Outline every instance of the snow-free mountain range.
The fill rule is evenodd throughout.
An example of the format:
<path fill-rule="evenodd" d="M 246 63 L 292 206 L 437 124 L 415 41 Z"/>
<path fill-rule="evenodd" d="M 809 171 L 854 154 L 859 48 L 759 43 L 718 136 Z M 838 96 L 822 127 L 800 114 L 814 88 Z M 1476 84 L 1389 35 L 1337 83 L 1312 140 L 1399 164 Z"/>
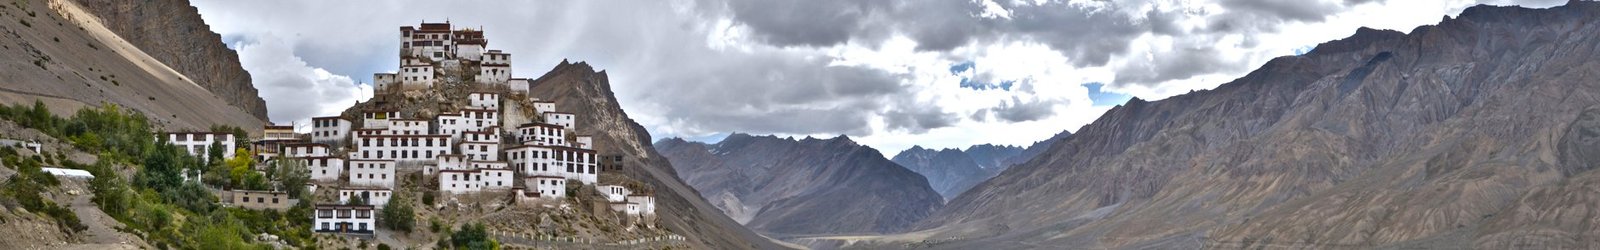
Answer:
<path fill-rule="evenodd" d="M 863 249 L 1135 249 L 1266 248 L 1586 249 L 1600 246 L 1600 180 L 1600 72 L 1600 2 L 1576 1 L 1548 9 L 1478 6 L 1407 32 L 1361 28 L 1346 38 L 1319 44 L 1307 53 L 1276 58 L 1244 76 L 1217 87 L 1153 101 L 1135 98 L 1110 110 L 1090 124 L 1029 145 L 979 145 L 961 149 L 912 148 L 891 157 L 843 136 L 824 139 L 735 134 L 715 143 L 668 138 L 656 141 L 617 104 L 607 74 L 584 63 L 560 62 L 532 83 L 532 93 L 576 114 L 599 149 L 625 156 L 621 174 L 655 187 L 661 227 L 686 238 L 684 245 L 698 249 L 776 249 L 797 247 Z M 163 0 L 140 4 L 86 0 L 6 2 L 0 19 L 0 104 L 48 103 L 52 113 L 67 117 L 79 108 L 109 103 L 142 113 L 163 130 L 202 129 L 214 124 L 262 128 L 265 108 L 235 58 L 184 0 Z M 139 235 L 113 230 L 122 226 L 88 203 L 68 206 L 88 225 L 86 230 L 68 230 L 33 213 L 6 205 L 0 248 L 82 247 L 89 248 L 151 248 Z M 73 148 L 62 141 L 21 127 L 3 135 L 44 142 L 46 150 Z M 83 194 L 59 187 L 40 191 L 64 199 Z"/>

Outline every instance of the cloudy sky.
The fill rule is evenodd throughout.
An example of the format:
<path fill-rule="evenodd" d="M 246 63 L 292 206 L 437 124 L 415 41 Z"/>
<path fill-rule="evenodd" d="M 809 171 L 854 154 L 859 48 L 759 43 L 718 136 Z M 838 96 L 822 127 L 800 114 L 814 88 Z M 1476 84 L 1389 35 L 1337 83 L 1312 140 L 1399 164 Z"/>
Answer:
<path fill-rule="evenodd" d="M 862 0 L 850 1 L 782 0 L 727 1 L 712 0 L 454 1 L 264 1 L 194 0 L 205 20 L 239 55 L 268 105 L 271 120 L 282 124 L 332 114 L 371 96 L 371 73 L 397 71 L 398 26 L 447 20 L 457 26 L 484 29 L 491 48 L 511 53 L 516 77 L 536 78 L 562 60 L 585 61 L 608 73 L 621 105 L 656 138 L 682 137 L 711 142 L 731 132 L 824 137 L 846 135 L 891 155 L 912 145 L 939 148 L 988 143 L 1026 145 L 1064 130 L 1074 131 L 1130 97 L 1154 100 L 1223 84 L 1277 56 L 1293 56 L 1323 42 L 1348 36 L 1361 26 L 1410 32 L 1415 26 L 1433 24 L 1474 4 L 1550 7 L 1566 0 L 1183 0 L 1149 1 Z"/>

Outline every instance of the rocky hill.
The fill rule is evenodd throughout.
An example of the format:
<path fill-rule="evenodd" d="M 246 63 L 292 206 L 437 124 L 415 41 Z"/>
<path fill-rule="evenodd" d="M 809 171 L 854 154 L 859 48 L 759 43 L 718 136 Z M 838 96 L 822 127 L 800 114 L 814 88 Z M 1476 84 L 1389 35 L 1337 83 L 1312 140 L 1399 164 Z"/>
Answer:
<path fill-rule="evenodd" d="M 1034 144 L 1025 149 L 1020 147 L 985 144 L 971 146 L 964 150 L 950 149 L 935 150 L 915 146 L 897 154 L 891 159 L 896 163 L 922 175 L 928 179 L 929 184 L 947 200 L 953 198 L 977 184 L 994 176 L 1013 165 L 1021 163 L 1043 151 L 1055 142 L 1070 136 L 1070 132 L 1063 131 L 1049 139 Z"/>
<path fill-rule="evenodd" d="M 215 124 L 226 124 L 246 128 L 261 127 L 260 117 L 230 105 L 228 100 L 246 98 L 260 100 L 250 92 L 248 97 L 214 94 L 110 30 L 92 13 L 69 1 L 10 1 L 0 7 L 0 36 L 0 65 L 0 104 L 32 104 L 36 99 L 45 102 L 53 112 L 67 116 L 85 106 L 95 106 L 105 103 L 115 104 L 142 112 L 165 130 L 203 129 Z M 161 15 L 195 14 L 193 8 L 160 10 Z M 220 40 L 213 36 L 208 42 L 220 44 Z M 224 61 L 205 61 L 211 64 L 228 64 Z M 238 68 L 236 60 L 231 67 Z"/>
<path fill-rule="evenodd" d="M 1306 55 L 1275 58 L 1250 74 L 1219 87 L 1152 102 L 1136 99 L 1114 109 L 1033 159 L 971 189 L 920 225 L 918 232 L 880 238 L 882 245 L 864 243 L 853 246 L 879 248 L 914 245 L 941 248 L 1051 248 L 1061 246 L 1092 248 L 1292 248 L 1583 249 L 1600 243 L 1600 214 L 1590 212 L 1600 200 L 1600 172 L 1593 171 L 1600 157 L 1600 56 L 1600 3 L 1575 1 L 1552 9 L 1476 6 L 1432 26 L 1419 27 L 1409 33 L 1364 29 L 1347 38 L 1320 45 Z"/>
<path fill-rule="evenodd" d="M 222 98 L 231 105 L 239 108 L 261 120 L 267 120 L 267 108 L 251 81 L 251 76 L 241 66 L 236 52 L 223 44 L 220 35 L 213 32 L 188 0 L 127 1 L 115 0 L 72 0 L 89 13 L 99 18 L 101 23 L 113 32 L 160 62 L 182 74 L 189 80 Z"/>
<path fill-rule="evenodd" d="M 886 159 L 874 149 L 860 145 L 843 136 L 830 139 L 809 138 L 798 140 L 735 133 L 716 144 L 710 145 L 673 138 L 660 141 L 655 144 L 671 160 L 684 180 L 733 217 L 752 229 L 775 236 L 856 233 L 877 233 L 896 232 L 920 220 L 942 206 L 943 201 L 922 176 L 908 170 Z"/>
<path fill-rule="evenodd" d="M 605 71 L 598 72 L 584 62 L 574 63 L 563 61 L 549 72 L 535 80 L 529 91 L 533 97 L 555 102 L 562 111 L 577 114 L 577 134 L 592 135 L 596 150 L 605 154 L 622 154 L 624 158 L 622 174 L 633 179 L 643 181 L 654 187 L 660 224 L 671 231 L 687 237 L 699 249 L 764 249 L 783 248 L 774 242 L 746 229 L 724 215 L 679 178 L 668 159 L 659 154 L 649 141 L 651 137 L 645 129 L 629 118 L 613 96 Z"/>

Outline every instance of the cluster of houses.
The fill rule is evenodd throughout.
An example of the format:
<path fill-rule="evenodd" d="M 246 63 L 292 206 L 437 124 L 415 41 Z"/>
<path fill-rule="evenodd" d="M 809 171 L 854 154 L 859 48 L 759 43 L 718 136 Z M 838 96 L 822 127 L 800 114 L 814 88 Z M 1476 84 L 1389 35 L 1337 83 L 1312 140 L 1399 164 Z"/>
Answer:
<path fill-rule="evenodd" d="M 418 172 L 437 182 L 438 192 L 445 195 L 465 195 L 490 193 L 510 195 L 519 204 L 559 202 L 568 195 L 567 184 L 597 185 L 599 172 L 620 167 L 621 156 L 601 156 L 594 151 L 593 137 L 575 134 L 576 115 L 557 111 L 554 102 L 532 100 L 533 121 L 510 128 L 503 121 L 501 92 L 470 92 L 464 105 L 432 117 L 403 117 L 399 110 L 366 110 L 353 120 L 337 116 L 312 118 L 310 134 L 296 134 L 292 126 L 266 126 L 262 137 L 251 143 L 260 162 L 279 158 L 303 162 L 315 184 L 336 189 L 340 203 L 315 206 L 314 232 L 369 233 L 376 229 L 374 213 L 388 203 L 400 174 Z M 379 90 L 392 88 L 410 89 L 432 87 L 440 73 L 452 69 L 478 69 L 477 82 L 509 85 L 511 91 L 527 92 L 528 80 L 510 77 L 509 54 L 494 50 L 486 50 L 487 43 L 481 30 L 452 28 L 449 23 L 424 23 L 418 27 L 401 27 L 400 73 L 378 73 L 373 80 Z M 611 209 L 633 216 L 654 215 L 654 200 L 651 196 L 633 193 L 622 186 L 608 185 L 597 187 L 611 204 Z M 229 133 L 168 133 L 168 141 L 196 155 L 205 155 L 213 141 L 231 149 L 237 141 Z M 280 201 L 293 205 L 281 192 L 243 191 L 226 198 L 240 207 L 277 209 Z M 348 205 L 348 201 L 358 198 L 367 202 L 363 205 Z"/>

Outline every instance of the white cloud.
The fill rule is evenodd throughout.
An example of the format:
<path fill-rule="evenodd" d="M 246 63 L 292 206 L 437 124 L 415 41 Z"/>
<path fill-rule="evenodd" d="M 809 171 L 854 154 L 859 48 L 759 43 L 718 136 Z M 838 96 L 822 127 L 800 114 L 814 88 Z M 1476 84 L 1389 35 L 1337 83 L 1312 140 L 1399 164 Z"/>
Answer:
<path fill-rule="evenodd" d="M 260 36 L 251 43 L 238 43 L 231 47 L 237 48 L 242 66 L 251 73 L 252 81 L 267 103 L 270 119 L 275 123 L 281 124 L 294 123 L 303 125 L 308 124 L 311 117 L 336 115 L 356 102 L 368 99 L 373 95 L 371 85 L 359 85 L 349 77 L 331 73 L 324 69 L 307 65 L 283 39 L 268 34 Z"/>
<path fill-rule="evenodd" d="M 717 0 L 635 1 L 446 2 L 416 1 L 195 1 L 212 29 L 238 45 L 247 70 L 255 77 L 274 121 L 300 120 L 310 116 L 332 114 L 372 91 L 357 84 L 375 72 L 394 72 L 397 26 L 442 20 L 485 29 L 491 47 L 512 53 L 517 77 L 537 77 L 559 60 L 585 61 L 608 72 L 621 105 L 656 137 L 702 137 L 732 132 L 825 137 L 847 134 L 890 155 L 912 145 L 955 147 L 986 143 L 1025 145 L 1091 122 L 1110 107 L 1093 105 L 1084 83 L 1106 83 L 1102 90 L 1130 94 L 1149 101 L 1216 86 L 1244 75 L 1272 58 L 1345 36 L 1362 26 L 1409 31 L 1480 2 L 1548 7 L 1565 1 L 1553 0 L 1511 2 L 1459 0 L 1387 1 L 1318 0 L 1301 3 L 1256 0 L 972 1 L 879 2 L 853 3 L 800 0 L 807 9 L 849 8 L 840 15 L 771 15 L 765 5 L 728 4 Z M 961 88 L 962 79 L 990 84 L 1012 82 L 1011 90 Z M 950 74 L 952 65 L 971 62 L 975 69 L 961 75 Z M 809 36 L 775 32 L 788 30 L 817 35 Z"/>

